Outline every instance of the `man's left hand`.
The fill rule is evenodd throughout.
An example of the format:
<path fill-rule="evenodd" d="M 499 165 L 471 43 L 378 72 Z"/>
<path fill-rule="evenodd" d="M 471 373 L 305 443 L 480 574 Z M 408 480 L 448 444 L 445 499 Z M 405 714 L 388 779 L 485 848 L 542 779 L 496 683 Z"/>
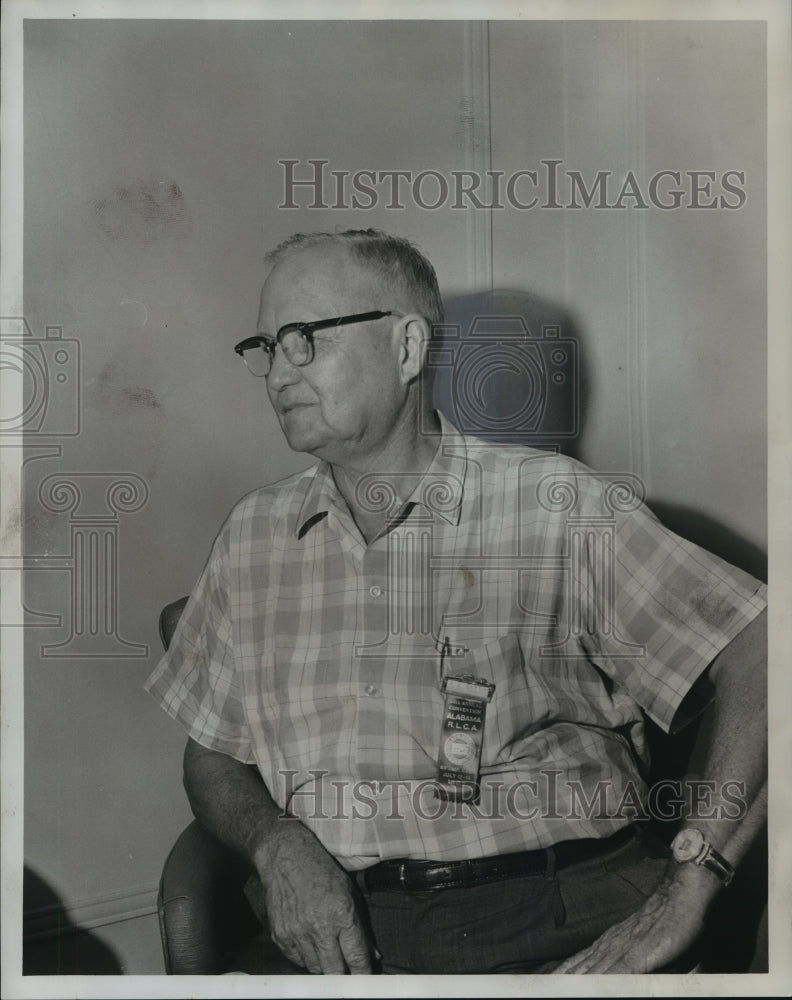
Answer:
<path fill-rule="evenodd" d="M 701 898 L 692 903 L 690 892 L 675 879 L 663 883 L 639 910 L 621 922 L 611 927 L 588 948 L 570 957 L 553 971 L 557 973 L 587 974 L 592 973 L 647 973 L 665 968 L 685 953 L 694 943 L 703 929 L 704 907 Z"/>

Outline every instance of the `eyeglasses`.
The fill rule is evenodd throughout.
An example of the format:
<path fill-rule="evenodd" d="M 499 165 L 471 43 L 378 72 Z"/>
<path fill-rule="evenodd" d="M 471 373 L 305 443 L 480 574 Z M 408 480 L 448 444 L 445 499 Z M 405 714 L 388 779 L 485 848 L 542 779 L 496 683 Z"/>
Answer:
<path fill-rule="evenodd" d="M 271 370 L 276 349 L 279 344 L 289 364 L 300 367 L 310 364 L 314 357 L 314 332 L 318 330 L 375 320 L 391 315 L 402 316 L 403 314 L 393 310 L 377 310 L 356 314 L 309 322 L 288 324 L 279 329 L 275 337 L 257 335 L 244 339 L 234 347 L 235 352 L 242 357 L 249 371 L 256 377 L 267 377 Z"/>

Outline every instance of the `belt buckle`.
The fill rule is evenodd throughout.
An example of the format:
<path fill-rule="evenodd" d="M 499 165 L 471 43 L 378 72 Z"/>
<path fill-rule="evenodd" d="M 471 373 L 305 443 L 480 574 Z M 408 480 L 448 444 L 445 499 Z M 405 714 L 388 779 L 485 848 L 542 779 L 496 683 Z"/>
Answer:
<path fill-rule="evenodd" d="M 444 886 L 440 885 L 425 884 L 424 874 L 419 870 L 415 872 L 412 882 L 409 877 L 409 860 L 399 862 L 398 873 L 398 880 L 400 888 L 405 892 L 410 894 L 431 892 Z"/>

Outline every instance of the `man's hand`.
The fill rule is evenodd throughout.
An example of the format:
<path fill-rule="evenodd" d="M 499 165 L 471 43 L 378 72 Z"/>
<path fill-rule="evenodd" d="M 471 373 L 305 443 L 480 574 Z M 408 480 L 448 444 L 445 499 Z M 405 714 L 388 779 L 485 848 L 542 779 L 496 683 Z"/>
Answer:
<path fill-rule="evenodd" d="M 703 930 L 706 902 L 692 894 L 676 879 L 664 881 L 642 907 L 629 917 L 610 928 L 588 948 L 567 959 L 553 971 L 557 973 L 647 973 L 664 969 L 691 948 Z"/>
<path fill-rule="evenodd" d="M 203 827 L 257 868 L 265 893 L 265 905 L 273 939 L 288 959 L 315 974 L 371 973 L 370 948 L 357 913 L 351 879 L 308 828 L 294 817 L 284 817 L 267 790 L 256 768 L 189 740 L 185 750 L 184 783 L 194 814 Z"/>
<path fill-rule="evenodd" d="M 693 813 L 686 818 L 736 867 L 766 818 L 766 688 L 767 612 L 752 621 L 716 658 L 709 672 L 716 689 L 715 703 L 701 722 L 691 762 L 691 779 L 701 774 L 711 781 L 714 789 L 722 790 L 727 782 L 741 782 L 748 808 L 741 818 L 735 819 L 717 808 L 723 804 L 715 792 L 706 815 Z M 702 930 L 708 906 L 720 889 L 717 879 L 705 869 L 690 863 L 678 866 L 637 912 L 612 927 L 588 948 L 566 960 L 553 971 L 569 973 L 643 973 L 664 969 L 694 945 Z"/>
<path fill-rule="evenodd" d="M 357 912 L 350 878 L 306 827 L 298 819 L 281 819 L 256 859 L 265 892 L 266 907 L 273 940 L 288 959 L 316 974 L 371 974 L 370 947 Z"/>

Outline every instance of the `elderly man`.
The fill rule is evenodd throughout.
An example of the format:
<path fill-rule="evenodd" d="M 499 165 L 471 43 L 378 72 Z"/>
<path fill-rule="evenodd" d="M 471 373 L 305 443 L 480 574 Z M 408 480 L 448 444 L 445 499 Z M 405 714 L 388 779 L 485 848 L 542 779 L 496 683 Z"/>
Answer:
<path fill-rule="evenodd" d="M 291 448 L 318 457 L 318 466 L 243 498 L 223 526 L 168 653 L 146 685 L 188 732 L 184 782 L 195 815 L 205 828 L 249 860 L 263 887 L 264 918 L 280 951 L 300 970 L 321 973 L 415 972 L 646 971 L 667 967 L 696 940 L 711 902 L 729 881 L 761 818 L 765 760 L 764 585 L 664 529 L 634 495 L 614 497 L 608 481 L 563 456 L 461 436 L 430 404 L 425 352 L 442 309 L 433 267 L 409 242 L 371 230 L 293 236 L 273 252 L 261 297 L 258 333 L 235 347 L 255 374 L 263 375 L 273 408 Z M 644 717 L 671 731 L 702 712 L 696 794 L 681 795 L 683 822 L 671 854 L 640 831 L 646 808 Z"/>

